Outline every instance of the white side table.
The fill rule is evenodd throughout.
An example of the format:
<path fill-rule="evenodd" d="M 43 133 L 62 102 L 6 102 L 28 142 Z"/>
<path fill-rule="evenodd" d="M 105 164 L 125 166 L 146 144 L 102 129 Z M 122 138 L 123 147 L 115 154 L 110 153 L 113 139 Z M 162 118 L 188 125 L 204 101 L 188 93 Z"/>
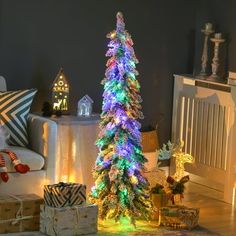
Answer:
<path fill-rule="evenodd" d="M 92 172 L 97 157 L 98 151 L 97 147 L 95 146 L 95 142 L 98 136 L 100 116 L 98 114 L 94 114 L 89 117 L 68 116 L 54 117 L 49 118 L 54 121 L 58 124 L 58 136 L 57 159 L 56 169 L 57 177 L 56 175 L 57 182 L 63 181 L 64 182 L 76 182 L 84 184 L 87 186 L 87 193 L 89 192 L 94 183 Z"/>

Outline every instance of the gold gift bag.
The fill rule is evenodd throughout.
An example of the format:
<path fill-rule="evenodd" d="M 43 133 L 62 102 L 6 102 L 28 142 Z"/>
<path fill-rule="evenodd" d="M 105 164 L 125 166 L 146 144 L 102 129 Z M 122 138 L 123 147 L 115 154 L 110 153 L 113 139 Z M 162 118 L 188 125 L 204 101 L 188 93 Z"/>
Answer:
<path fill-rule="evenodd" d="M 168 202 L 168 198 L 166 194 L 164 193 L 160 193 L 162 194 L 151 194 L 151 199 L 153 206 L 153 211 L 151 215 L 151 219 L 154 220 L 159 220 L 159 210 L 162 206 L 163 207 L 167 206 Z"/>

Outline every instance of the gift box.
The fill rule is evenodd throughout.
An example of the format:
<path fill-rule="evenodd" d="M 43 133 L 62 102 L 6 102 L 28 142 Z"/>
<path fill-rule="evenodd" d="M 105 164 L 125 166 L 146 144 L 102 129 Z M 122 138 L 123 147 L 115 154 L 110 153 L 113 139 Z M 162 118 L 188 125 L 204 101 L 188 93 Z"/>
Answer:
<path fill-rule="evenodd" d="M 51 207 L 44 205 L 40 205 L 40 231 L 50 236 L 70 236 L 88 234 L 97 233 L 97 225 L 98 209 L 97 205 L 78 205 L 70 207 L 56 208 Z"/>
<path fill-rule="evenodd" d="M 199 215 L 199 208 L 192 208 L 184 206 L 179 206 L 175 205 L 177 206 L 172 206 L 164 207 L 160 208 L 159 213 L 159 224 L 164 226 L 173 228 L 178 229 L 192 229 L 198 225 Z"/>
<path fill-rule="evenodd" d="M 40 205 L 44 203 L 42 198 L 34 194 L 27 194 L 23 195 L 0 195 L 0 233 L 10 233 L 26 231 L 39 231 L 39 225 Z"/>
<path fill-rule="evenodd" d="M 154 220 L 159 220 L 159 209 L 162 207 L 164 207 L 168 205 L 168 203 L 169 199 L 166 193 L 161 193 L 157 194 L 151 194 L 150 196 L 152 203 L 153 206 L 151 214 L 151 219 Z"/>
<path fill-rule="evenodd" d="M 53 207 L 63 207 L 76 205 L 80 205 L 86 202 L 86 185 L 84 185 L 76 183 L 67 183 L 59 182 L 61 183 L 50 185 L 45 185 L 44 188 L 44 200 L 46 205 Z"/>

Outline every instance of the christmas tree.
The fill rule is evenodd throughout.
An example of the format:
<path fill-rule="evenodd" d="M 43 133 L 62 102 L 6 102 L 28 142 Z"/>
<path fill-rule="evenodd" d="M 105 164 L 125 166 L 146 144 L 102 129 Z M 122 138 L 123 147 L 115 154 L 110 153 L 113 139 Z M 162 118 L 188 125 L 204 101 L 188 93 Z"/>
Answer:
<path fill-rule="evenodd" d="M 147 217 L 149 212 L 150 205 L 149 196 L 149 183 L 142 173 L 144 169 L 144 164 L 147 160 L 142 154 L 142 149 L 140 144 L 141 138 L 140 130 L 141 126 L 137 119 L 143 117 L 140 102 L 142 101 L 139 94 L 140 87 L 139 82 L 135 79 L 138 73 L 135 68 L 138 61 L 132 47 L 133 43 L 130 34 L 126 31 L 122 13 L 117 12 L 117 23 L 116 30 L 110 32 L 107 36 L 110 40 L 108 46 L 109 48 L 106 54 L 109 58 L 106 65 L 105 79 L 101 82 L 104 85 L 103 104 L 101 117 L 99 138 L 96 143 L 99 149 L 99 153 L 94 170 L 95 185 L 92 189 L 91 196 L 91 200 L 99 205 L 99 215 L 101 219 L 105 219 L 110 218 L 119 221 L 121 217 L 126 216 L 130 219 L 131 223 L 135 225 L 135 219 L 138 217 Z"/>

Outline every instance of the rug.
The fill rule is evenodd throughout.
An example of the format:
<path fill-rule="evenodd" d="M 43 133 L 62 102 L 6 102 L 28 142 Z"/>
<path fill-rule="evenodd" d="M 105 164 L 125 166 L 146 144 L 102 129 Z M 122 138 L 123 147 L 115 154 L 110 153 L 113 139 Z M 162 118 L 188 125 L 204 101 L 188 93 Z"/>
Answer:
<path fill-rule="evenodd" d="M 89 234 L 89 236 L 209 236 L 219 236 L 221 235 L 210 231 L 206 229 L 201 227 L 197 227 L 196 229 L 190 231 L 186 230 L 179 230 L 181 231 L 175 230 L 168 230 L 161 227 L 151 232 L 149 231 L 135 232 L 119 232 L 115 233 L 103 232 L 99 232 L 96 234 Z M 24 232 L 22 233 L 15 233 L 5 234 L 1 234 L 1 236 L 44 236 L 46 235 L 39 232 Z"/>
<path fill-rule="evenodd" d="M 214 236 L 219 236 L 220 234 L 211 231 L 203 227 L 199 226 L 198 226 L 192 230 L 178 230 L 166 229 L 168 228 L 158 226 L 154 223 L 150 222 L 147 225 L 147 222 L 137 222 L 137 226 L 135 229 L 132 225 L 128 224 L 120 224 L 107 221 L 105 222 L 107 223 L 99 224 L 98 229 L 98 233 L 96 234 L 89 234 L 89 236 L 155 236 L 153 235 L 160 236 Z M 44 236 L 46 235 L 39 232 L 23 232 L 21 233 L 17 233 L 1 234 L 1 236 L 5 235 L 6 236 Z"/>
<path fill-rule="evenodd" d="M 106 236 L 114 235 L 115 236 L 151 236 L 155 235 L 160 236 L 195 236 L 202 235 L 200 236 L 207 235 L 214 235 L 216 236 L 221 234 L 219 234 L 211 231 L 207 229 L 200 226 L 198 226 L 192 230 L 179 230 L 169 229 L 165 227 L 158 226 L 158 223 L 154 221 L 137 221 L 137 225 L 135 229 L 134 226 L 130 225 L 128 221 L 124 222 L 120 224 L 113 221 L 106 220 L 106 221 L 101 224 L 100 222 L 98 229 L 100 229 L 99 230 L 97 235 Z"/>

